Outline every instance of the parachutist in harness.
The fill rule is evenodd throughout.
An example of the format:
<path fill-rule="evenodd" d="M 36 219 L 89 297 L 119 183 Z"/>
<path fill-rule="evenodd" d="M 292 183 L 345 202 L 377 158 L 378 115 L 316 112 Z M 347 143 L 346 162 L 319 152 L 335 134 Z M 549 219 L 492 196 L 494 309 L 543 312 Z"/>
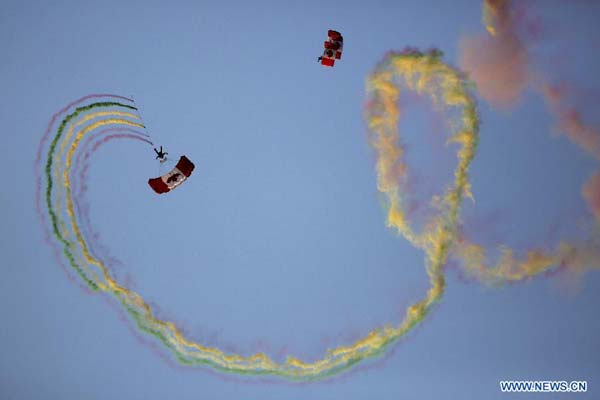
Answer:
<path fill-rule="evenodd" d="M 166 161 L 167 160 L 166 155 L 168 154 L 167 152 L 163 152 L 163 149 L 161 145 L 160 147 L 160 151 L 155 148 L 154 149 L 155 153 L 157 154 L 156 159 L 160 161 L 161 163 Z"/>
<path fill-rule="evenodd" d="M 318 62 L 322 62 L 323 58 L 326 56 L 331 59 L 332 58 L 334 57 L 334 52 L 330 49 L 326 49 L 323 55 L 318 57 L 317 60 Z"/>

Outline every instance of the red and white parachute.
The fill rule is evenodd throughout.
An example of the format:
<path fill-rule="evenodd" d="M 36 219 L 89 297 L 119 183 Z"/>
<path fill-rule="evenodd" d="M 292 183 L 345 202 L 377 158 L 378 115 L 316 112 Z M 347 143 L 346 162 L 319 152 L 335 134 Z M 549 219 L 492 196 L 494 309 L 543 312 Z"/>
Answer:
<path fill-rule="evenodd" d="M 149 186 L 158 194 L 166 193 L 174 189 L 184 182 L 192 173 L 195 167 L 195 165 L 184 155 L 180 157 L 180 158 L 176 166 L 169 172 L 159 177 L 149 179 L 148 182 Z"/>
<path fill-rule="evenodd" d="M 324 50 L 323 54 L 321 58 L 321 64 L 325 66 L 333 67 L 336 59 L 340 61 L 341 57 L 343 48 L 343 39 L 342 35 L 338 32 L 333 30 L 328 30 L 328 39 L 324 43 Z"/>

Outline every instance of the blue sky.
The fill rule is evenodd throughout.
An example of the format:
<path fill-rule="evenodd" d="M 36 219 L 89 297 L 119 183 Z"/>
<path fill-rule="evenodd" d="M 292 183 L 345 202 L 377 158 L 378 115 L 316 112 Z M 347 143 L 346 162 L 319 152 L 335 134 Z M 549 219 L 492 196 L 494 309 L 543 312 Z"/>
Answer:
<path fill-rule="evenodd" d="M 191 180 L 169 196 L 154 196 L 145 182 L 158 172 L 151 149 L 130 141 L 107 145 L 95 155 L 89 174 L 91 217 L 102 244 L 121 262 L 114 272 L 158 309 L 158 315 L 177 322 L 192 339 L 247 355 L 261 349 L 275 357 L 291 354 L 313 361 L 331 347 L 354 340 L 379 325 L 397 322 L 408 304 L 419 298 L 427 287 L 422 254 L 386 228 L 376 188 L 373 152 L 367 142 L 363 114 L 365 78 L 387 51 L 408 46 L 442 49 L 446 62 L 457 64 L 459 38 L 483 31 L 478 1 L 370 2 L 169 2 L 25 2 L 0 1 L 0 117 L 6 170 L 21 173 L 0 191 L 4 222 L 0 229 L 2 255 L 0 397 L 8 399 L 227 399 L 504 398 L 497 385 L 500 379 L 589 380 L 588 398 L 597 397 L 600 372 L 598 307 L 600 278 L 591 273 L 573 290 L 557 278 L 538 278 L 496 290 L 461 280 L 451 271 L 443 300 L 425 322 L 384 356 L 330 381 L 301 385 L 220 375 L 209 371 L 179 367 L 163 349 L 137 334 L 110 299 L 86 293 L 63 272 L 45 241 L 34 208 L 33 162 L 39 141 L 53 112 L 87 93 L 106 92 L 135 97 L 150 134 L 173 155 L 186 154 L 198 166 Z M 499 112 L 479 98 L 482 123 L 480 148 L 471 168 L 475 203 L 466 203 L 463 212 L 478 240 L 489 245 L 504 243 L 520 249 L 554 244 L 561 237 L 573 236 L 586 216 L 579 189 L 598 164 L 561 136 L 552 134 L 553 120 L 540 97 L 528 91 L 517 106 Z M 570 59 L 547 66 L 583 88 L 598 91 L 598 6 L 584 2 L 537 2 L 530 3 L 553 28 L 548 39 L 557 45 L 537 48 L 541 60 Z M 402 127 L 420 194 L 449 178 L 453 160 L 441 146 L 443 125 L 425 100 L 407 98 Z M 330 70 L 316 64 L 327 29 L 338 29 L 345 37 L 343 60 Z"/>

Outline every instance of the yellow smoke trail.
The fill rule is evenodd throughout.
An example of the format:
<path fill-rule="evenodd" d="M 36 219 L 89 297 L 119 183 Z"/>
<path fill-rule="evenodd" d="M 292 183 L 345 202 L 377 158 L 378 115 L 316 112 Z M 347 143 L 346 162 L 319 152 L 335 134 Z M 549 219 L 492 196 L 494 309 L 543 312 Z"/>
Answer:
<path fill-rule="evenodd" d="M 387 226 L 394 228 L 412 244 L 424 250 L 427 271 L 431 285 L 424 299 L 408 308 L 405 319 L 398 328 L 392 329 L 393 334 L 401 335 L 422 319 L 430 308 L 443 294 L 445 283 L 443 267 L 446 262 L 448 251 L 452 244 L 458 218 L 458 210 L 464 197 L 471 197 L 468 175 L 469 165 L 475 153 L 478 137 L 478 122 L 474 100 L 469 94 L 465 83 L 459 73 L 441 61 L 441 54 L 435 51 L 427 54 L 413 51 L 388 55 L 367 82 L 368 91 L 374 96 L 367 109 L 367 120 L 373 146 L 377 153 L 377 163 L 378 189 L 385 194 L 388 201 Z M 400 146 L 398 124 L 400 113 L 398 101 L 402 84 L 409 90 L 431 97 L 437 106 L 455 107 L 460 110 L 460 118 L 454 123 L 458 128 L 451 134 L 449 142 L 459 144 L 457 154 L 458 163 L 454 176 L 454 182 L 440 199 L 442 214 L 433 218 L 419 234 L 411 226 L 404 204 L 404 186 L 408 167 L 403 159 L 404 149 Z"/>
<path fill-rule="evenodd" d="M 483 22 L 486 29 L 492 36 L 496 36 L 501 32 L 505 30 L 510 23 L 510 13 L 509 15 L 510 0 L 485 0 L 483 4 Z"/>
<path fill-rule="evenodd" d="M 125 117 L 130 118 L 135 120 L 139 120 L 139 118 L 136 114 L 120 111 L 114 110 L 112 111 L 102 111 L 94 112 L 89 114 L 85 114 L 71 125 L 70 126 L 62 141 L 59 152 L 58 153 L 58 157 L 62 159 L 67 146 L 76 128 L 89 121 L 101 117 Z"/>
<path fill-rule="evenodd" d="M 85 114 L 68 127 L 69 128 L 61 142 L 60 148 L 57 154 L 58 159 L 62 159 L 67 146 L 72 136 L 75 129 L 89 121 L 95 119 L 102 117 L 109 117 L 118 116 L 127 117 L 135 120 L 139 120 L 138 116 L 134 114 L 115 110 L 116 111 L 103 111 Z M 54 168 L 54 180 L 59 181 L 60 174 L 59 169 L 64 166 L 57 163 Z M 57 209 L 61 208 L 60 198 L 58 197 L 58 193 L 56 193 L 54 201 Z M 62 229 L 64 234 L 65 229 L 63 225 Z"/>
<path fill-rule="evenodd" d="M 418 234 L 411 226 L 404 207 L 405 199 L 402 188 L 405 182 L 408 167 L 403 160 L 404 150 L 399 144 L 398 120 L 400 113 L 397 105 L 401 87 L 395 83 L 394 78 L 401 80 L 409 90 L 431 97 L 438 106 L 457 107 L 463 109 L 461 119 L 455 123 L 460 127 L 450 136 L 449 143 L 457 143 L 460 147 L 457 153 L 458 165 L 455 174 L 454 186 L 448 189 L 443 199 L 442 206 L 452 211 L 451 219 L 455 222 L 457 209 L 464 196 L 472 197 L 468 177 L 468 167 L 474 155 L 477 141 L 478 122 L 473 99 L 469 95 L 463 81 L 456 71 L 442 62 L 437 53 L 425 54 L 413 53 L 391 55 L 388 68 L 374 74 L 367 83 L 369 90 L 376 93 L 376 97 L 370 108 L 367 122 L 371 135 L 371 142 L 378 154 L 376 166 L 378 178 L 378 189 L 386 195 L 389 203 L 387 225 L 394 228 L 414 245 L 423 248 L 435 246 L 438 240 L 436 235 L 432 234 L 434 229 Z"/>
<path fill-rule="evenodd" d="M 545 272 L 557 265 L 566 265 L 573 271 L 584 271 L 590 260 L 599 259 L 600 248 L 594 240 L 576 245 L 562 243 L 552 252 L 532 250 L 520 261 L 509 248 L 503 248 L 499 263 L 488 267 L 485 249 L 459 236 L 459 208 L 465 196 L 472 198 L 468 170 L 477 146 L 479 124 L 475 104 L 467 89 L 467 85 L 462 75 L 441 61 L 441 53 L 434 51 L 425 54 L 415 51 L 388 54 L 367 81 L 367 91 L 372 98 L 367 109 L 367 119 L 371 142 L 377 154 L 377 187 L 387 200 L 386 223 L 416 247 L 423 250 L 430 286 L 423 298 L 409 306 L 399 324 L 375 329 L 352 344 L 331 349 L 319 360 L 310 363 L 291 356 L 279 364 L 261 352 L 246 357 L 236 354 L 228 354 L 215 347 L 204 346 L 186 338 L 173 322 L 162 320 L 154 316 L 152 310 L 139 294 L 120 285 L 111 277 L 108 269 L 102 262 L 91 255 L 76 221 L 70 187 L 70 171 L 72 157 L 84 135 L 105 124 L 142 125 L 124 119 L 110 118 L 93 123 L 76 134 L 67 154 L 65 163 L 61 165 L 64 189 L 70 226 L 84 264 L 94 266 L 101 272 L 101 276 L 94 274 L 94 282 L 102 290 L 113 293 L 133 316 L 140 328 L 154 335 L 175 352 L 179 360 L 188 364 L 208 364 L 217 369 L 239 373 L 272 374 L 294 379 L 313 379 L 335 374 L 366 358 L 377 356 L 391 343 L 406 334 L 423 319 L 444 293 L 445 283 L 444 268 L 449 256 L 455 256 L 463 261 L 463 267 L 468 274 L 484 282 L 500 284 L 509 281 L 517 281 Z M 401 113 L 397 103 L 403 88 L 432 98 L 437 107 L 460 111 L 460 116 L 453 121 L 448 143 L 456 147 L 457 164 L 452 182 L 442 195 L 433 198 L 440 213 L 430 217 L 424 227 L 417 229 L 412 226 L 406 206 L 406 183 L 408 167 L 404 159 L 404 148 L 399 144 L 400 135 L 398 124 Z M 513 39 L 509 9 L 510 1 L 490 1 L 485 2 L 488 30 L 497 41 Z M 584 191 L 584 195 L 593 208 L 597 201 L 600 183 L 594 177 Z M 71 129 L 61 145 L 61 156 L 72 134 Z M 507 51 L 520 50 L 520 42 L 512 42 Z"/>
<path fill-rule="evenodd" d="M 108 269 L 99 261 L 90 255 L 88 248 L 77 224 L 76 221 L 71 193 L 70 178 L 70 169 L 73 155 L 76 149 L 84 135 L 96 129 L 106 125 L 123 125 L 143 128 L 142 124 L 123 119 L 112 118 L 108 118 L 96 122 L 79 131 L 72 143 L 65 160 L 63 175 L 63 186 L 66 191 L 67 213 L 71 222 L 71 227 L 87 263 L 100 268 L 105 278 L 108 274 Z M 102 113 L 95 113 L 85 117 L 80 121 L 79 125 L 90 119 L 95 118 Z M 98 278 L 96 281 L 102 290 L 106 290 L 106 288 Z M 75 124 L 69 131 L 71 131 L 78 124 Z M 69 134 L 64 140 L 69 140 Z M 126 113 L 119 113 L 122 114 L 130 115 L 132 114 Z M 110 115 L 109 113 L 101 115 Z"/>

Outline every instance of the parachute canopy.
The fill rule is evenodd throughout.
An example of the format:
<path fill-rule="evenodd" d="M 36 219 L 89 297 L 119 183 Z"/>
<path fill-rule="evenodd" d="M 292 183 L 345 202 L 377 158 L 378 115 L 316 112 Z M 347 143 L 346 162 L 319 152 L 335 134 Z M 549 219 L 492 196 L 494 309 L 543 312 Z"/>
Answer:
<path fill-rule="evenodd" d="M 328 30 L 328 39 L 324 43 L 324 50 L 323 55 L 321 60 L 321 64 L 325 66 L 333 67 L 336 59 L 340 61 L 341 57 L 343 48 L 343 39 L 342 35 L 338 32 L 333 30 Z"/>
<path fill-rule="evenodd" d="M 184 182 L 191 174 L 195 167 L 195 165 L 184 155 L 180 157 L 180 158 L 176 166 L 169 172 L 159 177 L 149 179 L 148 182 L 149 186 L 158 194 L 166 193 L 174 189 Z"/>

